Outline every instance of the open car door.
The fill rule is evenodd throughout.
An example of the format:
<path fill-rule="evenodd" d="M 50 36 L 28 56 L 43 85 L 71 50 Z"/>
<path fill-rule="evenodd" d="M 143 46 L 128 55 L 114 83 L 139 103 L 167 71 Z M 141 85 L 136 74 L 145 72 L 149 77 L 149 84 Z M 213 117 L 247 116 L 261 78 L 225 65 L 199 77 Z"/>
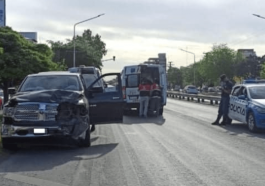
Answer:
<path fill-rule="evenodd" d="M 124 102 L 122 94 L 121 80 L 121 76 L 120 73 L 109 73 L 101 76 L 91 84 L 88 88 L 86 92 L 87 97 L 89 101 L 89 110 L 90 122 L 91 124 L 110 123 L 121 123 L 123 120 L 123 112 Z M 104 86 L 98 86 L 96 85 L 103 84 L 98 82 L 103 82 Z"/>

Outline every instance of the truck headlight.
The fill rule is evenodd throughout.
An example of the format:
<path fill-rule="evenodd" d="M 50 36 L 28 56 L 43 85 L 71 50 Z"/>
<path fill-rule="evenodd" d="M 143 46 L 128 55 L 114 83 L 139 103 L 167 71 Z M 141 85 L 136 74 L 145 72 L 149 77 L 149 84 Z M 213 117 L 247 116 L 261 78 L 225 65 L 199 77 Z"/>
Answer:
<path fill-rule="evenodd" d="M 14 112 L 14 107 L 4 107 L 3 111 L 3 115 L 6 116 L 10 117 L 13 116 Z"/>

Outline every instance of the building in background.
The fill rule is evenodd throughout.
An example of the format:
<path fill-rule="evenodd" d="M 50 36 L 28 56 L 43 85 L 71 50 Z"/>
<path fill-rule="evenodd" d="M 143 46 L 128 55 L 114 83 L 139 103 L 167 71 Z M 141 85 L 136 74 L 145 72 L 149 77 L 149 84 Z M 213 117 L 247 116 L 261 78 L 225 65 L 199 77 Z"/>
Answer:
<path fill-rule="evenodd" d="M 158 64 L 164 67 L 165 71 L 166 71 L 167 66 L 167 62 L 166 55 L 165 53 L 159 53 L 158 56 L 158 58 L 152 58 L 152 57 L 147 60 L 149 61 L 145 61 L 144 64 Z"/>
<path fill-rule="evenodd" d="M 37 32 L 19 32 L 20 34 L 28 40 L 32 41 L 33 43 L 37 43 Z"/>
<path fill-rule="evenodd" d="M 4 0 L 0 0 L 0 27 L 2 27 L 6 26 L 6 1 Z"/>
<path fill-rule="evenodd" d="M 257 57 L 256 52 L 255 53 L 254 49 L 238 49 L 238 52 L 242 54 L 245 58 L 252 57 Z"/>

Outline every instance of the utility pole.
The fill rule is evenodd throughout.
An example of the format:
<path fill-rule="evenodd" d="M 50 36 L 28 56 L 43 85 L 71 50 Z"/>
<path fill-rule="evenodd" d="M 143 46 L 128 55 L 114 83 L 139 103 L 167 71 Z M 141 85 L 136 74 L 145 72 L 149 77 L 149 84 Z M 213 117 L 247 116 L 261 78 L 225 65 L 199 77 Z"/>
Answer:
<path fill-rule="evenodd" d="M 169 62 L 169 71 L 172 67 L 172 62 Z"/>

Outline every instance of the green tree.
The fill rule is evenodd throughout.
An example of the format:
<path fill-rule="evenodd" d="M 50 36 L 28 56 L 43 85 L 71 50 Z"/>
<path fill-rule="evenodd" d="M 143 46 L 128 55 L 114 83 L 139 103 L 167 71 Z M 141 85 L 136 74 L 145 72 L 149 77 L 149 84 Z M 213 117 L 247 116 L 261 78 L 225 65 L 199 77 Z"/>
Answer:
<path fill-rule="evenodd" d="M 233 78 L 236 74 L 235 67 L 240 62 L 244 61 L 242 55 L 237 53 L 237 52 L 227 47 L 226 45 L 221 44 L 219 45 L 214 45 L 212 49 L 212 51 L 208 52 L 204 57 L 199 63 L 199 71 L 201 75 L 205 80 L 206 78 L 208 82 L 217 83 L 218 79 L 221 74 L 226 74 L 229 78 Z"/>
<path fill-rule="evenodd" d="M 8 87 L 17 85 L 25 76 L 32 73 L 36 73 L 41 71 L 58 70 L 65 69 L 64 65 L 52 62 L 53 53 L 51 49 L 47 45 L 41 44 L 36 44 L 26 39 L 21 35 L 17 32 L 12 30 L 12 28 L 8 27 L 0 27 L 0 46 L 4 52 L 0 56 L 0 85 L 4 92 L 4 102 L 6 102 L 8 98 L 7 93 Z"/>
<path fill-rule="evenodd" d="M 169 84 L 172 84 L 173 86 L 178 85 L 180 85 L 181 87 L 182 83 L 182 75 L 180 69 L 176 68 L 177 67 L 173 67 L 169 69 L 168 72 L 168 80 Z"/>
<path fill-rule="evenodd" d="M 83 36 L 76 36 L 75 40 L 76 50 L 76 66 L 83 65 L 89 66 L 93 66 L 97 67 L 101 69 L 102 65 L 101 60 L 103 56 L 107 54 L 106 46 L 104 42 L 102 41 L 100 36 L 97 34 L 93 36 L 91 31 L 86 29 L 82 35 Z M 74 45 L 73 40 L 67 40 L 67 42 L 63 43 L 59 41 L 56 42 L 52 41 L 48 41 L 51 45 L 51 47 L 55 54 L 53 60 L 57 62 L 65 62 L 68 68 L 72 67 L 73 65 L 73 47 Z"/>

